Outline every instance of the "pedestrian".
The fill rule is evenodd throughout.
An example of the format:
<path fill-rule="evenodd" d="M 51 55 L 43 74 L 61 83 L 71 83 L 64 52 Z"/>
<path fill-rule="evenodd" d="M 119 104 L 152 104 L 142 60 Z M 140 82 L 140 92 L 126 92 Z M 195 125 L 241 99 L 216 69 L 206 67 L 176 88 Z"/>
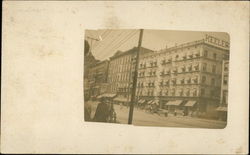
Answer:
<path fill-rule="evenodd" d="M 107 103 L 107 100 L 105 98 L 101 98 L 101 101 L 98 105 L 96 109 L 95 115 L 93 121 L 100 122 L 108 122 L 109 115 L 110 113 L 110 109 Z"/>

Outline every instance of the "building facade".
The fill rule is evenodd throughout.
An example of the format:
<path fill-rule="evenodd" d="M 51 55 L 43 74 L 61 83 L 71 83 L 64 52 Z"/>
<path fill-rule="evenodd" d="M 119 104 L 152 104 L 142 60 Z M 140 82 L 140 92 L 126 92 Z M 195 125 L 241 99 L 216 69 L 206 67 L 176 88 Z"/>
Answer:
<path fill-rule="evenodd" d="M 209 115 L 214 116 L 215 110 L 220 103 L 221 81 L 223 60 L 227 58 L 229 54 L 229 44 L 224 41 L 223 42 L 218 41 L 214 44 L 214 37 L 206 36 L 205 39 L 196 41 L 165 49 L 149 55 L 142 56 L 140 60 L 139 66 L 137 86 L 137 98 L 147 100 L 158 100 L 160 103 L 160 107 L 164 107 L 166 104 L 170 108 L 186 103 L 187 106 L 183 108 Z"/>
<path fill-rule="evenodd" d="M 228 100 L 228 89 L 229 73 L 229 62 L 228 60 L 224 60 L 222 64 L 222 71 L 221 82 L 220 103 L 219 107 L 217 108 L 219 119 L 224 120 L 228 119 L 227 118 L 227 114 Z"/>
<path fill-rule="evenodd" d="M 229 72 L 229 62 L 228 60 L 224 60 L 222 64 L 222 75 L 221 79 L 222 77 L 221 86 L 221 100 L 220 98 L 221 102 L 220 105 L 226 107 L 227 107 L 228 101 L 228 88 Z"/>
<path fill-rule="evenodd" d="M 101 94 L 107 93 L 107 89 L 108 85 L 107 81 L 108 75 L 109 62 L 108 60 L 104 60 L 92 65 L 89 69 L 88 78 L 88 79 L 90 90 L 89 90 L 91 98 L 92 97 L 96 97 Z"/>
<path fill-rule="evenodd" d="M 85 40 L 84 53 L 84 78 L 83 76 L 84 80 L 84 99 L 86 100 L 90 98 L 90 90 L 91 86 L 90 88 L 89 77 L 89 71 L 91 67 L 92 66 L 100 61 L 96 59 L 95 58 L 91 52 L 90 50 L 90 46 L 87 40 Z"/>
<path fill-rule="evenodd" d="M 124 52 L 119 51 L 114 54 L 110 59 L 110 63 L 109 67 L 108 74 L 109 93 L 115 93 L 119 96 L 129 101 L 131 96 L 131 92 L 132 86 L 133 76 L 135 68 L 136 56 L 137 49 L 136 47 Z M 140 57 L 153 52 L 153 51 L 142 47 L 140 51 Z"/>

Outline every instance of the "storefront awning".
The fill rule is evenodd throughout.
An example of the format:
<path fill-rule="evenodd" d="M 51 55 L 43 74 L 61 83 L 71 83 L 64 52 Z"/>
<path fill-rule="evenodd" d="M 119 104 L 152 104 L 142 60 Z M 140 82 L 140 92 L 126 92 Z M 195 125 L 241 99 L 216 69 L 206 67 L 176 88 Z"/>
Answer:
<path fill-rule="evenodd" d="M 151 100 L 146 103 L 148 104 L 152 104 L 153 100 Z"/>
<path fill-rule="evenodd" d="M 144 103 L 146 101 L 143 99 L 141 99 L 137 102 L 140 103 Z"/>
<path fill-rule="evenodd" d="M 152 104 L 160 105 L 159 104 L 159 100 L 153 100 L 149 103 Z"/>
<path fill-rule="evenodd" d="M 220 111 L 225 111 L 226 112 L 227 111 L 227 107 L 219 107 L 215 110 Z"/>
<path fill-rule="evenodd" d="M 176 100 L 175 103 L 176 106 L 178 106 L 184 101 L 182 100 Z"/>
<path fill-rule="evenodd" d="M 108 97 L 112 98 L 116 96 L 116 94 L 107 94 L 107 98 Z"/>
<path fill-rule="evenodd" d="M 198 101 L 188 101 L 184 106 L 190 107 L 194 106 L 197 102 Z"/>
<path fill-rule="evenodd" d="M 118 97 L 114 98 L 114 101 L 123 102 L 128 102 L 130 101 L 126 98 L 122 97 Z"/>
<path fill-rule="evenodd" d="M 116 96 L 116 94 L 113 94 L 109 93 L 111 94 L 107 93 L 105 94 L 99 95 L 97 98 L 99 99 L 103 97 L 112 98 Z"/>
<path fill-rule="evenodd" d="M 175 105 L 175 101 L 169 101 L 165 104 L 168 105 Z"/>
<path fill-rule="evenodd" d="M 178 106 L 184 101 L 180 100 L 176 100 L 174 101 L 170 101 L 165 105 L 171 105 Z"/>

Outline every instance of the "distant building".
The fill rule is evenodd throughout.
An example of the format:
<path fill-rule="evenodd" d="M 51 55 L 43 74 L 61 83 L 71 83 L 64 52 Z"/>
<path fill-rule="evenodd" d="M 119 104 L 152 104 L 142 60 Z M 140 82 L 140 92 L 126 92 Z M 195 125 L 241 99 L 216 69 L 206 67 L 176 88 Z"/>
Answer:
<path fill-rule="evenodd" d="M 84 56 L 84 78 L 88 78 L 89 71 L 90 67 L 98 63 L 99 62 L 101 62 L 99 60 L 95 59 L 95 58 L 91 52 L 88 53 L 88 54 Z"/>
<path fill-rule="evenodd" d="M 107 93 L 107 88 L 108 84 L 107 82 L 108 74 L 109 62 L 108 60 L 104 60 L 94 64 L 95 65 L 90 66 L 88 76 L 90 91 L 89 89 L 90 95 L 90 96 L 95 97 L 102 94 Z"/>
<path fill-rule="evenodd" d="M 134 73 L 135 65 L 136 54 L 137 48 L 135 47 L 125 52 L 118 51 L 111 57 L 110 58 L 110 62 L 109 66 L 108 75 L 109 93 L 115 93 L 119 96 L 117 97 L 123 98 L 123 100 L 125 100 L 129 101 L 131 96 L 131 92 L 133 79 L 132 78 Z M 153 53 L 153 51 L 142 47 L 140 51 L 140 56 L 142 56 L 149 53 Z"/>
<path fill-rule="evenodd" d="M 220 103 L 221 85 L 221 81 L 223 60 L 229 57 L 229 43 L 222 41 L 210 36 L 206 36 L 206 38 L 204 39 L 176 46 L 143 56 L 140 59 L 137 86 L 137 98 L 150 101 L 151 100 L 156 100 L 160 101 L 160 108 L 166 108 L 171 111 L 172 110 L 179 109 L 186 110 L 189 114 L 193 113 L 203 114 L 207 116 L 215 116 L 216 109 Z"/>
<path fill-rule="evenodd" d="M 90 96 L 90 86 L 88 77 L 89 73 L 89 71 L 90 67 L 97 63 L 98 62 L 100 61 L 98 60 L 96 60 L 92 53 L 91 54 L 89 43 L 85 40 L 84 56 L 84 96 L 85 100 L 89 98 Z"/>

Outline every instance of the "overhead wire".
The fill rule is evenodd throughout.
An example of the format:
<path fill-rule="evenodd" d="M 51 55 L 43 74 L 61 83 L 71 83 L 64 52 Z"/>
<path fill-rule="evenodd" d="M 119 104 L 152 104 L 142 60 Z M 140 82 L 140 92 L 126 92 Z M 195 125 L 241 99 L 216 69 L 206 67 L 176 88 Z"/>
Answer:
<path fill-rule="evenodd" d="M 107 30 L 109 29 L 105 30 L 101 36 L 103 41 L 105 38 L 106 40 L 107 36 L 114 30 Z M 94 48 L 93 46 L 93 50 L 95 50 L 101 45 L 99 41 L 98 43 Z"/>
<path fill-rule="evenodd" d="M 129 40 L 136 34 L 140 31 L 136 30 L 134 31 L 133 31 L 126 36 L 122 39 L 120 41 L 118 44 L 114 45 L 112 49 L 109 50 L 111 51 L 116 50 L 117 49 L 123 45 Z M 105 53 L 105 51 L 102 51 L 106 54 L 103 55 L 105 56 L 109 53 L 107 52 Z"/>
<path fill-rule="evenodd" d="M 118 45 L 116 44 L 125 38 L 123 37 L 127 38 L 126 37 L 131 34 L 129 34 L 131 32 L 128 32 L 128 35 L 127 32 L 128 31 L 123 31 L 124 33 L 124 35 L 114 37 L 114 39 L 113 40 L 115 41 L 110 41 L 112 40 L 112 35 L 110 39 L 111 40 L 106 40 L 112 44 L 108 44 L 110 45 L 104 47 L 103 49 L 105 49 L 105 50 L 101 50 L 102 52 L 102 54 L 108 53 L 106 52 L 107 50 L 106 49 L 109 47 L 114 47 L 114 45 Z"/>
<path fill-rule="evenodd" d="M 125 43 L 129 40 L 139 32 L 138 30 L 134 30 L 136 31 L 132 31 L 127 37 L 122 40 L 117 44 L 114 46 L 113 47 L 111 50 L 113 50 L 117 49 L 123 45 L 125 44 L 123 43 Z"/>
<path fill-rule="evenodd" d="M 103 54 L 104 50 L 102 49 L 106 49 L 105 50 L 109 47 L 108 46 L 110 46 L 112 47 L 113 45 L 111 44 L 116 44 L 117 42 L 118 41 L 123 38 L 123 35 L 121 35 L 121 32 L 118 37 L 116 37 L 115 37 L 116 33 L 115 35 L 116 32 L 114 31 L 111 33 L 109 34 L 111 35 L 104 37 L 107 38 L 102 44 L 100 44 L 99 48 L 95 49 L 96 52 L 94 52 L 98 54 L 101 50 Z M 107 46 L 108 43 L 110 43 L 109 45 Z M 121 31 L 125 33 L 127 32 Z M 114 39 L 113 39 L 114 37 L 116 38 Z"/>
<path fill-rule="evenodd" d="M 122 30 L 121 34 L 120 32 L 116 38 L 115 36 L 111 42 L 110 40 L 110 43 L 101 51 L 104 51 L 112 46 L 109 45 L 112 45 L 114 42 L 115 44 L 115 40 L 116 41 L 118 37 L 120 37 L 123 32 Z"/>

